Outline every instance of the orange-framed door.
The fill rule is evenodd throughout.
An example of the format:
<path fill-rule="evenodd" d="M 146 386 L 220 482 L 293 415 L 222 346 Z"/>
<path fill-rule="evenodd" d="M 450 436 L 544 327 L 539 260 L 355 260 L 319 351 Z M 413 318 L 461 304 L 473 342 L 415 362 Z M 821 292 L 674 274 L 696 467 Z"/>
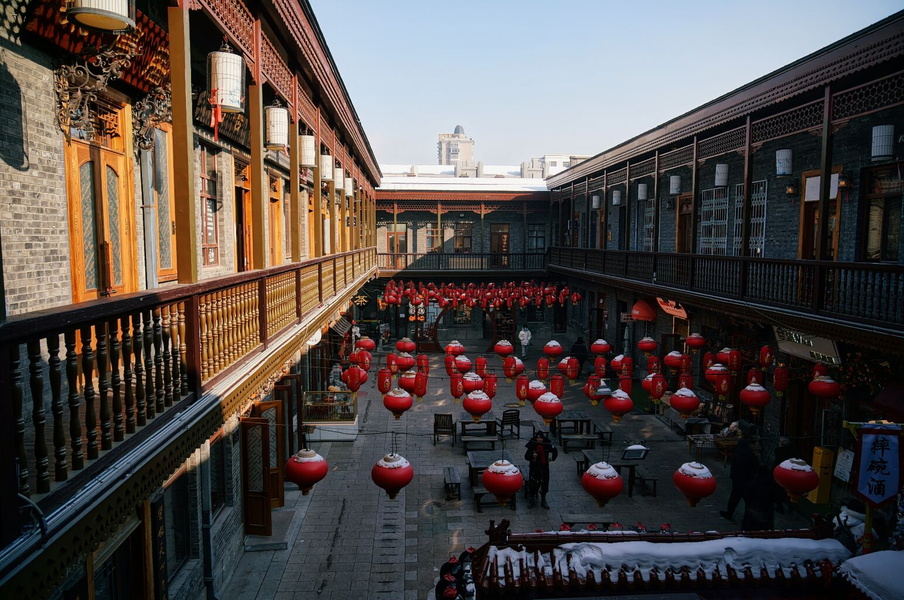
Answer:
<path fill-rule="evenodd" d="M 266 463 L 267 475 L 270 481 L 270 502 L 271 508 L 277 508 L 285 505 L 283 472 L 282 468 L 286 461 L 284 433 L 287 428 L 284 417 L 285 413 L 282 400 L 276 400 L 256 403 L 252 406 L 251 417 L 266 419 L 269 426 L 269 444 L 267 448 L 267 459 Z"/>
<path fill-rule="evenodd" d="M 677 202 L 676 233 L 676 252 L 681 253 L 690 253 L 694 251 L 693 244 L 693 194 L 683 194 L 678 197 Z"/>
<path fill-rule="evenodd" d="M 249 184 L 250 178 L 250 166 L 236 160 L 235 206 L 236 268 L 239 272 L 250 270 L 253 264 L 252 257 L 252 208 L 251 193 Z"/>
<path fill-rule="evenodd" d="M 407 229 L 405 224 L 399 224 L 395 225 L 389 224 L 387 232 L 387 251 L 394 256 L 394 260 L 395 268 L 402 269 L 406 267 L 407 257 L 404 255 L 408 253 L 407 245 Z"/>
<path fill-rule="evenodd" d="M 243 417 L 241 421 L 241 445 L 244 529 L 246 534 L 268 536 L 272 534 L 271 497 L 271 479 L 269 475 L 270 455 L 270 423 L 268 419 L 256 417 Z"/>

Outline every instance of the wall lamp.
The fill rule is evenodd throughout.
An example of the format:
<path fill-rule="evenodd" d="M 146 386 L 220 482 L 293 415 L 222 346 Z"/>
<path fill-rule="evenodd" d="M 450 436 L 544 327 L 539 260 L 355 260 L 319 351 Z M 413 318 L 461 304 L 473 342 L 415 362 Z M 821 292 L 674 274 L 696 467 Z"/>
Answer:
<path fill-rule="evenodd" d="M 851 187 L 851 182 L 849 177 L 845 173 L 840 173 L 838 179 L 837 187 L 840 189 L 847 189 Z"/>
<path fill-rule="evenodd" d="M 670 197 L 665 199 L 664 204 L 666 210 L 673 210 L 675 206 L 675 202 L 673 198 Z"/>
<path fill-rule="evenodd" d="M 798 194 L 798 189 L 796 181 L 789 181 L 785 188 L 785 192 L 787 196 L 792 197 L 796 197 Z"/>

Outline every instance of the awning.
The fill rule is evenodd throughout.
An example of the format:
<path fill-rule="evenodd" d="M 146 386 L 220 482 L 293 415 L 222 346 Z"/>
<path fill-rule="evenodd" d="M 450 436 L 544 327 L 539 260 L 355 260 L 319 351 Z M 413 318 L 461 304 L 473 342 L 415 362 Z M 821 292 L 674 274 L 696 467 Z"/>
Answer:
<path fill-rule="evenodd" d="M 656 313 L 652 306 L 644 300 L 640 299 L 634 305 L 631 311 L 632 319 L 638 321 L 655 321 L 656 317 Z"/>
<path fill-rule="evenodd" d="M 345 317 L 341 317 L 341 318 L 331 325 L 331 329 L 335 332 L 341 337 L 344 337 L 349 330 L 351 329 L 352 325 L 351 321 Z"/>

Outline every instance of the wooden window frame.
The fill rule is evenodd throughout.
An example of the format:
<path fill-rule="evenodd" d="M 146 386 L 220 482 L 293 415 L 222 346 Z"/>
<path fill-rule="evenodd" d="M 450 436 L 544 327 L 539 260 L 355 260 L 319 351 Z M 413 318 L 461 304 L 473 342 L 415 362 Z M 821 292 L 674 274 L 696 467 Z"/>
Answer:
<path fill-rule="evenodd" d="M 201 228 L 201 249 L 202 255 L 201 260 L 204 267 L 218 266 L 220 262 L 219 221 L 217 214 L 221 205 L 219 184 L 220 179 L 216 164 L 218 152 L 215 148 L 201 143 L 199 147 L 200 202 L 202 211 Z M 209 176 L 208 162 L 212 160 L 213 172 L 217 175 L 215 179 Z M 217 195 L 212 195 L 208 192 L 211 181 Z M 208 226 L 213 223 L 212 229 Z"/>

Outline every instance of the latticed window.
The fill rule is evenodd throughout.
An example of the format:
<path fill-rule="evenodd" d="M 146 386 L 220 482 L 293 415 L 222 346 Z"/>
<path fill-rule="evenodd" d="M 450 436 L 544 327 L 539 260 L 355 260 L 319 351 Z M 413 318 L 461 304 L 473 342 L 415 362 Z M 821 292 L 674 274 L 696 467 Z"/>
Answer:
<path fill-rule="evenodd" d="M 527 239 L 527 252 L 543 252 L 546 250 L 545 237 L 545 224 L 539 223 L 528 224 Z"/>
<path fill-rule="evenodd" d="M 458 223 L 455 225 L 454 242 L 454 251 L 457 253 L 472 253 L 472 223 Z"/>
<path fill-rule="evenodd" d="M 200 148 L 200 167 L 199 172 L 201 181 L 202 227 L 202 261 L 205 266 L 215 265 L 219 264 L 219 247 L 217 214 L 220 202 L 218 195 L 218 174 L 216 168 L 216 157 L 213 149 L 202 144 Z"/>
<path fill-rule="evenodd" d="M 719 187 L 700 191 L 700 206 L 699 243 L 698 251 L 700 254 L 719 255 L 727 255 L 728 213 L 728 192 L 726 187 Z"/>
<path fill-rule="evenodd" d="M 434 228 L 426 228 L 425 232 L 426 234 L 426 252 L 441 252 L 443 242 L 441 229 L 433 227 Z"/>
<path fill-rule="evenodd" d="M 642 217 L 642 251 L 653 252 L 654 218 L 654 200 L 643 201 L 642 208 L 643 212 Z"/>
<path fill-rule="evenodd" d="M 866 223 L 867 227 L 864 259 L 874 261 L 898 261 L 900 256 L 902 208 L 902 191 L 904 191 L 904 181 L 901 174 L 901 163 L 894 166 L 874 170 L 870 173 L 868 190 L 866 195 L 867 205 Z"/>
<path fill-rule="evenodd" d="M 748 244 L 749 256 L 756 257 L 765 257 L 765 233 L 767 190 L 766 179 L 752 182 L 752 190 L 750 202 L 750 212 L 748 228 Z M 733 208 L 734 206 L 732 249 L 732 255 L 739 256 L 742 242 L 743 209 L 744 193 L 744 184 L 735 185 Z"/>

